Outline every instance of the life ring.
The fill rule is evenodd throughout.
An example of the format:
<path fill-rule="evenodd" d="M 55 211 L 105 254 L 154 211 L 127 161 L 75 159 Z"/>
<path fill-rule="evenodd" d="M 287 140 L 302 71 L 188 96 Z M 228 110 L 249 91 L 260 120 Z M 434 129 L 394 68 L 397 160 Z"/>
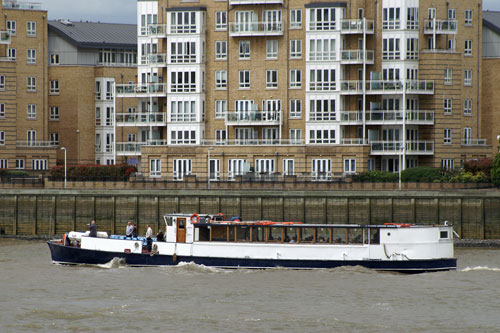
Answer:
<path fill-rule="evenodd" d="M 191 216 L 191 223 L 195 224 L 199 222 L 199 215 L 197 213 L 193 213 Z M 193 221 L 194 218 L 196 218 L 196 222 Z"/>

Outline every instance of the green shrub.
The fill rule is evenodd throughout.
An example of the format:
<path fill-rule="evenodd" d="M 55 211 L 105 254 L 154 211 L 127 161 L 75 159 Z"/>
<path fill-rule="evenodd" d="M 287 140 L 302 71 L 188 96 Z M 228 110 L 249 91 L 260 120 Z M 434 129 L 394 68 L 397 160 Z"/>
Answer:
<path fill-rule="evenodd" d="M 83 181 L 108 180 L 121 180 L 129 178 L 131 174 L 137 171 L 136 166 L 124 165 L 114 165 L 110 166 L 106 165 L 80 165 L 76 166 L 67 166 L 67 174 L 68 178 Z M 64 179 L 64 166 L 57 166 L 50 169 L 49 174 L 52 178 L 59 179 Z"/>
<path fill-rule="evenodd" d="M 11 178 L 20 178 L 29 176 L 29 173 L 25 171 L 18 170 L 14 170 L 12 171 L 8 171 L 6 175 Z"/>
<path fill-rule="evenodd" d="M 394 182 L 398 181 L 399 177 L 399 175 L 391 172 L 381 171 L 369 171 L 371 172 L 367 172 L 358 174 L 354 177 L 354 181 L 361 182 Z"/>
<path fill-rule="evenodd" d="M 491 171 L 491 182 L 496 186 L 500 186 L 500 153 L 496 155 L 494 159 Z"/>
<path fill-rule="evenodd" d="M 433 182 L 437 180 L 440 181 L 442 178 L 442 172 L 440 169 L 428 167 L 419 167 L 415 168 L 410 168 L 405 170 L 401 173 L 401 177 L 402 181 L 409 182 Z"/>
<path fill-rule="evenodd" d="M 479 173 L 480 172 L 484 173 L 487 177 L 490 177 L 490 173 L 493 166 L 493 159 L 491 158 L 481 158 L 483 159 L 466 161 L 464 164 L 464 170 L 470 172 L 474 175 Z"/>

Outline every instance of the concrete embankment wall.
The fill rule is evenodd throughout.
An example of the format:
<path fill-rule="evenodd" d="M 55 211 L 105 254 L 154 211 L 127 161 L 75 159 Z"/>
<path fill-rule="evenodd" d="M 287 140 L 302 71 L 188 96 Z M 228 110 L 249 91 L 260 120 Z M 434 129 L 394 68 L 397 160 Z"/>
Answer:
<path fill-rule="evenodd" d="M 500 191 L 491 190 L 431 191 L 306 191 L 168 190 L 83 190 L 2 189 L 0 193 L 0 233 L 7 235 L 32 236 L 59 235 L 72 230 L 87 230 L 87 225 L 93 218 L 97 221 L 98 229 L 110 233 L 124 234 L 127 221 L 137 222 L 141 235 L 145 232 L 145 224 L 151 224 L 156 231 L 164 228 L 162 217 L 164 213 L 181 212 L 190 213 L 194 212 L 213 213 L 221 212 L 228 216 L 240 216 L 247 220 L 303 221 L 309 223 L 381 224 L 390 222 L 428 224 L 441 224 L 446 220 L 453 225 L 462 238 L 479 239 L 500 239 Z"/>

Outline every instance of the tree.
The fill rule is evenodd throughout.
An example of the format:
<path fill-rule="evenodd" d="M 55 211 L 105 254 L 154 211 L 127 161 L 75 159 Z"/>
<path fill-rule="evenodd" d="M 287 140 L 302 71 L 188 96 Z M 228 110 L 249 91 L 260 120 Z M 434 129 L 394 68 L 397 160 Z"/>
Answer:
<path fill-rule="evenodd" d="M 500 186 L 500 153 L 497 153 L 495 157 L 493 163 L 493 165 L 491 171 L 491 179 L 492 183 L 496 186 Z"/>

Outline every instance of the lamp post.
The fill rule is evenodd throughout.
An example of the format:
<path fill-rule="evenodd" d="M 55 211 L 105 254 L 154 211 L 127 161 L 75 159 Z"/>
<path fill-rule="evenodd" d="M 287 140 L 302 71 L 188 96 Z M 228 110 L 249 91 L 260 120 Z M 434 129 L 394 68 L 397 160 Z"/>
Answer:
<path fill-rule="evenodd" d="M 65 147 L 61 147 L 61 151 L 62 149 L 64 152 L 64 187 L 66 190 L 67 186 L 67 151 Z"/>
<path fill-rule="evenodd" d="M 209 147 L 208 150 L 208 167 L 207 171 L 208 181 L 208 189 L 210 189 L 210 183 L 211 179 L 210 170 L 210 152 L 214 150 L 214 148 L 213 147 Z"/>

